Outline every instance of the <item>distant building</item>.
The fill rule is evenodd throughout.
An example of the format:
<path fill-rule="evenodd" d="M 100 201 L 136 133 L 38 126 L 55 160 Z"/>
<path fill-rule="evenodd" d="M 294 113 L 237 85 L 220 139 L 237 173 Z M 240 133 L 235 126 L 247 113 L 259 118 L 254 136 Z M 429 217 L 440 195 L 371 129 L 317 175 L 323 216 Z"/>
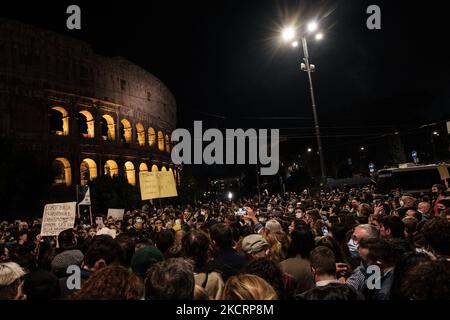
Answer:
<path fill-rule="evenodd" d="M 11 20 L 0 19 L 0 138 L 12 141 L 16 147 L 22 147 L 33 152 L 41 163 L 52 164 L 57 173 L 53 185 L 75 189 L 75 185 L 85 185 L 89 180 L 102 175 L 124 175 L 131 185 L 138 185 L 139 171 L 172 171 L 179 182 L 179 173 L 176 166 L 171 163 L 170 157 L 171 145 L 170 136 L 176 125 L 176 100 L 167 87 L 156 77 L 134 64 L 120 57 L 110 58 L 96 54 L 90 45 L 66 36 Z"/>

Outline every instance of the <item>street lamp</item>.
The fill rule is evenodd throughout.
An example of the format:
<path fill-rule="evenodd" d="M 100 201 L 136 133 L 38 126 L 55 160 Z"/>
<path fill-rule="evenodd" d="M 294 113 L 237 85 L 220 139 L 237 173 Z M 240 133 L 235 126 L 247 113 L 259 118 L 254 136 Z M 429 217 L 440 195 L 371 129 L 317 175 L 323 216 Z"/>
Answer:
<path fill-rule="evenodd" d="M 312 73 L 315 69 L 315 66 L 310 64 L 309 59 L 309 55 L 307 43 L 307 35 L 312 33 L 318 30 L 318 23 L 314 21 L 308 24 L 306 28 L 308 32 L 301 34 L 301 40 L 303 51 L 303 61 L 301 70 L 307 72 L 308 76 L 310 90 L 310 94 L 313 114 L 315 131 L 317 142 L 320 164 L 322 181 L 325 183 L 326 181 L 326 170 L 324 157 L 321 138 L 315 98 L 312 79 Z M 296 31 L 294 27 L 290 26 L 282 31 L 282 36 L 283 40 L 287 42 L 291 42 L 291 44 L 294 48 L 298 46 L 299 42 L 296 38 Z M 323 33 L 315 33 L 315 40 L 321 40 L 323 37 Z M 310 149 L 309 147 L 308 152 L 311 152 Z"/>

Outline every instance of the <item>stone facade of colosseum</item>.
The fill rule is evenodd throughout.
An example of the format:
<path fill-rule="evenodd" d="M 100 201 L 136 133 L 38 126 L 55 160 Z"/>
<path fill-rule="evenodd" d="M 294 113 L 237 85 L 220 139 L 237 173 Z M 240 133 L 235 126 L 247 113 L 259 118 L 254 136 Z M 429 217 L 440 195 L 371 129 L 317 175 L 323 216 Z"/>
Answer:
<path fill-rule="evenodd" d="M 120 57 L 111 58 L 96 54 L 90 45 L 66 36 L 11 20 L 0 19 L 0 139 L 11 141 L 18 147 L 22 146 L 33 152 L 42 163 L 47 162 L 56 168 L 57 175 L 54 180 L 55 185 L 70 187 L 86 184 L 89 180 L 101 175 L 125 175 L 130 184 L 138 185 L 139 171 L 168 170 L 173 172 L 179 182 L 179 170 L 170 161 L 171 140 L 170 135 L 176 125 L 176 104 L 174 96 L 160 80 L 140 67 Z"/>

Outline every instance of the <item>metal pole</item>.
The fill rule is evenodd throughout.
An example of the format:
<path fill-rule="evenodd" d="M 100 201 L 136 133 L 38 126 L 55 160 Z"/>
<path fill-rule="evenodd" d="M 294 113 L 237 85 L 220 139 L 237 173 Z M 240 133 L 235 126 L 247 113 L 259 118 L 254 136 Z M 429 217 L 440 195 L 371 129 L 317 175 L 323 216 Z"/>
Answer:
<path fill-rule="evenodd" d="M 261 200 L 261 193 L 260 182 L 259 171 L 258 164 L 256 164 L 256 177 L 257 181 L 258 195 L 258 199 L 260 203 Z"/>
<path fill-rule="evenodd" d="M 318 148 L 320 162 L 322 181 L 324 183 L 326 183 L 326 170 L 320 133 L 319 124 L 316 107 L 313 85 L 312 80 L 311 69 L 309 61 L 309 56 L 306 37 L 302 37 L 302 44 L 304 56 L 305 66 L 306 64 L 306 71 L 308 75 L 309 84 L 310 88 L 310 93 L 313 113 L 315 130 Z"/>

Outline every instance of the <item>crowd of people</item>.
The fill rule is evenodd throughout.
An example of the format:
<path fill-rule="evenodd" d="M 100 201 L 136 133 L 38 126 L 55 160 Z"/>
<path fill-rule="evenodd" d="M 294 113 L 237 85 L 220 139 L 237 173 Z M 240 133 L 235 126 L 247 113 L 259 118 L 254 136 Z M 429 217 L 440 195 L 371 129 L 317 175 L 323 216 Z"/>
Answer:
<path fill-rule="evenodd" d="M 416 195 L 395 193 L 387 195 L 376 194 L 369 187 L 344 191 L 336 190 L 311 194 L 306 191 L 300 194 L 265 195 L 231 201 L 215 201 L 184 206 L 167 205 L 162 208 L 146 204 L 143 208 L 126 213 L 122 220 L 115 221 L 112 217 L 104 217 L 101 223 L 90 225 L 77 218 L 74 227 L 63 231 L 56 237 L 40 237 L 41 220 L 5 222 L 0 223 L 0 300 L 72 299 L 79 300 L 303 300 L 414 300 L 450 298 L 450 199 L 444 186 L 433 184 L 429 194 Z"/>

